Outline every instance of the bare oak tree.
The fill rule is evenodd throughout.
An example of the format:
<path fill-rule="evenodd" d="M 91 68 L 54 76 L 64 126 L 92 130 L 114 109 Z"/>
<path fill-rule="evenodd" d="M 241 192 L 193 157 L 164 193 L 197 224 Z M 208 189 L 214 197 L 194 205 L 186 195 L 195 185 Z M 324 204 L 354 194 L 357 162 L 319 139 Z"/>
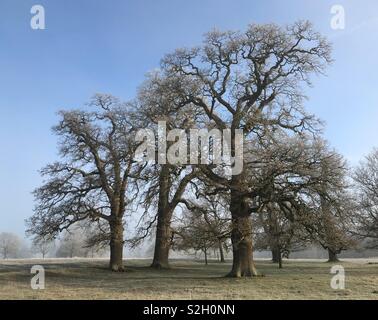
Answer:
<path fill-rule="evenodd" d="M 307 153 L 297 165 L 299 169 L 296 169 L 299 174 L 290 184 L 288 190 L 292 192 L 293 198 L 289 199 L 290 207 L 286 206 L 284 202 L 280 207 L 289 212 L 305 229 L 309 241 L 319 244 L 329 252 L 329 261 L 333 262 L 337 260 L 337 255 L 342 251 L 350 248 L 354 245 L 354 241 L 350 233 L 352 226 L 352 217 L 355 213 L 352 198 L 349 192 L 349 186 L 347 182 L 347 166 L 345 161 L 342 156 L 335 151 L 329 148 L 326 142 L 321 139 L 316 139 Z M 298 184 L 299 175 L 307 178 L 308 180 Z"/>
<path fill-rule="evenodd" d="M 219 210 L 220 203 L 219 203 L 213 198 L 211 202 L 206 201 L 202 201 L 200 206 L 184 211 L 179 224 L 174 229 L 174 236 L 175 234 L 174 245 L 175 249 L 179 250 L 183 250 L 189 253 L 192 252 L 200 252 L 204 254 L 205 262 L 206 266 L 208 263 L 208 256 L 211 249 L 219 250 L 220 260 L 221 262 L 225 262 L 224 251 L 224 246 L 227 240 L 230 236 L 231 229 L 230 226 L 230 217 L 223 209 Z"/>
<path fill-rule="evenodd" d="M 153 261 L 151 266 L 158 269 L 169 268 L 169 253 L 171 246 L 172 232 L 171 223 L 174 212 L 180 204 L 189 204 L 184 195 L 188 188 L 197 175 L 197 169 L 189 164 L 171 163 L 166 160 L 167 154 L 159 154 L 158 148 L 155 157 L 156 163 L 145 168 L 141 175 L 144 192 L 141 200 L 147 214 L 143 217 L 146 224 L 139 229 L 137 240 L 145 238 L 155 225 L 156 232 L 155 237 L 155 245 Z M 158 144 L 158 132 L 157 125 L 159 121 L 164 122 L 167 130 L 180 129 L 189 129 L 196 121 L 198 117 L 196 107 L 180 104 L 177 87 L 181 87 L 188 84 L 179 82 L 178 79 L 166 78 L 161 74 L 157 72 L 151 74 L 140 89 L 138 94 L 139 112 L 140 123 L 146 128 L 155 128 L 156 138 Z M 166 134 L 163 134 L 163 142 L 169 147 L 173 142 L 166 142 Z M 165 159 L 164 164 L 158 161 L 161 156 Z M 147 212 L 154 208 L 154 213 L 148 216 Z"/>
<path fill-rule="evenodd" d="M 368 240 L 368 247 L 373 248 L 378 248 L 378 149 L 374 149 L 359 165 L 354 172 L 353 177 L 355 183 L 355 187 L 357 191 L 357 203 L 359 215 L 355 217 L 355 222 L 358 229 L 354 231 L 358 236 Z"/>
<path fill-rule="evenodd" d="M 291 252 L 300 250 L 305 248 L 306 245 L 310 244 L 309 238 L 304 231 L 304 228 L 289 215 L 288 215 L 281 209 L 279 204 L 270 202 L 270 203 L 265 204 L 259 209 L 258 214 L 253 220 L 254 222 L 254 230 L 255 248 L 261 250 L 271 250 L 272 254 L 272 262 L 278 264 L 279 268 L 283 268 L 283 257 L 288 258 Z"/>
<path fill-rule="evenodd" d="M 231 217 L 228 209 L 229 195 L 225 194 L 210 195 L 202 192 L 197 201 L 190 205 L 190 210 L 184 211 L 178 225 L 173 229 L 179 240 L 176 240 L 178 249 L 182 249 L 198 251 L 202 251 L 205 256 L 205 262 L 207 265 L 207 257 L 209 249 L 213 248 L 219 252 L 220 262 L 225 262 L 225 256 L 224 252 L 227 247 L 227 243 L 230 237 L 231 231 Z"/>
<path fill-rule="evenodd" d="M 182 94 L 188 103 L 193 104 L 203 109 L 209 120 L 220 130 L 228 128 L 234 133 L 237 128 L 243 130 L 246 139 L 255 140 L 278 127 L 296 133 L 312 128 L 314 119 L 303 110 L 303 101 L 304 95 L 300 85 L 310 83 L 310 74 L 321 73 L 330 61 L 330 45 L 321 35 L 313 30 L 309 22 L 299 22 L 285 28 L 273 24 L 265 25 L 250 25 L 244 33 L 214 31 L 207 34 L 202 46 L 190 49 L 179 49 L 163 58 L 162 66 L 166 75 L 194 82 L 198 87 L 192 86 Z M 220 175 L 209 166 L 203 170 L 217 184 L 227 186 L 231 194 L 230 210 L 232 215 L 233 266 L 229 276 L 236 277 L 256 275 L 252 254 L 252 235 L 250 198 L 254 195 L 244 186 L 244 171 L 230 178 Z M 231 139 L 231 153 L 236 154 L 235 134 Z"/>
<path fill-rule="evenodd" d="M 254 184 L 258 195 L 257 223 L 264 232 L 259 234 L 259 247 L 264 246 L 273 250 L 277 263 L 282 264 L 281 257 L 282 253 L 289 254 L 291 244 L 298 248 L 304 245 L 316 242 L 335 254 L 350 247 L 352 243 L 350 236 L 347 231 L 350 227 L 352 210 L 346 180 L 347 167 L 342 157 L 333 150 L 330 150 L 326 142 L 319 137 L 310 135 L 290 136 L 278 130 L 267 139 L 261 139 L 259 144 L 251 151 L 254 156 L 250 159 L 247 169 L 247 175 Z"/>
<path fill-rule="evenodd" d="M 136 145 L 133 134 L 135 128 L 131 122 L 132 112 L 128 106 L 109 95 L 96 95 L 88 107 L 95 110 L 83 110 L 63 111 L 59 113 L 61 118 L 60 123 L 53 129 L 60 139 L 59 148 L 62 161 L 47 165 L 41 172 L 46 179 L 43 186 L 35 190 L 34 194 L 37 202 L 34 214 L 27 222 L 29 233 L 42 237 L 47 236 L 55 236 L 72 225 L 80 221 L 89 221 L 100 226 L 100 221 L 104 221 L 109 225 L 110 263 L 110 269 L 114 271 L 123 271 L 124 223 L 124 218 L 126 210 L 136 195 L 134 188 L 133 179 L 140 169 L 133 159 Z"/>

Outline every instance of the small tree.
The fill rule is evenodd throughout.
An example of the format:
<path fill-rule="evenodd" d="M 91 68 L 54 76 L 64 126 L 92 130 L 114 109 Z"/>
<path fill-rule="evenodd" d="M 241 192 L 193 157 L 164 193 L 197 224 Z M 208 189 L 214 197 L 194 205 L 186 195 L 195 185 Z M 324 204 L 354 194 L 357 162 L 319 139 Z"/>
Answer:
<path fill-rule="evenodd" d="M 55 240 L 48 237 L 44 236 L 46 237 L 35 237 L 32 242 L 33 247 L 33 251 L 42 255 L 43 260 L 47 254 L 55 247 Z"/>
<path fill-rule="evenodd" d="M 82 234 L 83 240 L 83 245 L 85 250 L 87 251 L 86 256 L 90 255 L 93 258 L 98 255 L 102 256 L 106 253 L 111 239 L 110 232 L 108 224 L 103 221 L 98 221 L 97 225 L 93 225 L 92 223 L 85 223 L 80 226 L 80 230 Z"/>
<path fill-rule="evenodd" d="M 272 253 L 272 262 L 278 264 L 279 268 L 283 267 L 282 257 L 288 258 L 291 252 L 302 249 L 309 243 L 309 239 L 306 236 L 302 226 L 298 222 L 291 220 L 289 216 L 284 213 L 284 212 L 277 203 L 269 203 L 261 207 L 254 221 L 255 228 L 254 229 L 254 235 L 256 244 L 255 248 L 259 250 L 269 249 Z"/>
<path fill-rule="evenodd" d="M 220 262 L 225 262 L 225 252 L 229 247 L 228 243 L 231 235 L 231 217 L 228 209 L 229 203 L 229 194 L 219 193 L 215 195 L 203 193 L 200 198 L 200 203 L 191 209 L 203 215 L 200 216 L 200 222 L 205 224 L 207 227 L 207 232 L 215 239 L 215 249 L 219 251 Z M 206 190 L 206 186 L 202 187 Z"/>
<path fill-rule="evenodd" d="M 201 251 L 204 255 L 205 264 L 208 265 L 208 255 L 211 249 L 218 246 L 218 242 L 216 237 L 212 234 L 211 229 L 205 220 L 202 213 L 198 211 L 189 211 L 185 213 L 185 217 L 180 227 L 176 229 L 175 234 L 176 235 L 175 248 L 179 250 L 183 250 L 189 252 L 193 251 L 196 253 Z"/>
<path fill-rule="evenodd" d="M 19 237 L 15 234 L 6 232 L 2 232 L 1 234 L 0 232 L 0 250 L 3 259 L 7 259 L 11 257 L 16 257 L 21 245 L 21 241 Z"/>
<path fill-rule="evenodd" d="M 85 247 L 85 241 L 82 233 L 79 228 L 73 228 L 64 232 L 59 242 L 59 245 L 56 252 L 56 256 L 59 257 L 66 258 L 83 257 L 87 256 L 88 251 Z"/>
<path fill-rule="evenodd" d="M 226 201 L 227 197 L 223 195 L 202 195 L 199 202 L 195 206 L 191 206 L 191 210 L 185 210 L 183 213 L 180 225 L 176 227 L 174 233 L 178 236 L 179 240 L 176 241 L 176 248 L 183 250 L 188 250 L 201 251 L 205 257 L 205 263 L 207 264 L 208 259 L 207 258 L 210 249 L 218 250 L 220 259 L 221 262 L 225 262 L 224 250 L 231 233 L 231 222 L 230 215 L 227 209 Z"/>

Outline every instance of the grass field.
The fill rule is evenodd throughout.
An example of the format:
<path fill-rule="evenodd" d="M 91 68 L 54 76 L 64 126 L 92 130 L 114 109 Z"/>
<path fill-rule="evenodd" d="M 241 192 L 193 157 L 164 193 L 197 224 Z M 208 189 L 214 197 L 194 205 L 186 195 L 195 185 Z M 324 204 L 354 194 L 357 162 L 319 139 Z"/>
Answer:
<path fill-rule="evenodd" d="M 280 270 L 269 261 L 257 260 L 257 269 L 265 276 L 248 279 L 232 279 L 223 277 L 231 267 L 229 263 L 224 264 L 213 262 L 207 266 L 199 262 L 181 260 L 173 261 L 171 269 L 160 271 L 149 269 L 150 260 L 129 260 L 125 261 L 128 271 L 124 273 L 114 273 L 107 271 L 107 260 L 71 259 L 47 259 L 43 260 L 16 260 L 0 261 L 0 300 L 11 299 L 223 299 L 353 299 L 378 299 L 378 259 L 365 259 L 345 260 L 339 263 L 345 267 L 345 290 L 335 290 L 330 287 L 331 274 L 330 270 L 333 265 L 320 260 L 313 261 L 295 260 L 285 261 L 284 269 Z M 31 266 L 37 264 L 44 265 L 46 272 L 46 288 L 42 290 L 31 290 L 30 281 L 33 276 L 30 272 Z"/>

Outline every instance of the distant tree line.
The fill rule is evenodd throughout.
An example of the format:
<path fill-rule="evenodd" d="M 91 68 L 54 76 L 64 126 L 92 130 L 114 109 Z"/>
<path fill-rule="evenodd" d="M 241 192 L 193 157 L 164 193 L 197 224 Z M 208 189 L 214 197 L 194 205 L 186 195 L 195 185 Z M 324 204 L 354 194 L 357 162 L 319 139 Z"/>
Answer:
<path fill-rule="evenodd" d="M 40 258 L 62 258 L 85 257 L 92 258 L 101 257 L 107 254 L 107 247 L 93 243 L 93 234 L 91 230 L 81 225 L 77 225 L 62 233 L 57 239 L 53 239 L 50 237 L 41 237 L 35 236 L 30 244 L 15 234 L 7 232 L 0 232 L 0 259 L 18 259 L 35 257 Z"/>

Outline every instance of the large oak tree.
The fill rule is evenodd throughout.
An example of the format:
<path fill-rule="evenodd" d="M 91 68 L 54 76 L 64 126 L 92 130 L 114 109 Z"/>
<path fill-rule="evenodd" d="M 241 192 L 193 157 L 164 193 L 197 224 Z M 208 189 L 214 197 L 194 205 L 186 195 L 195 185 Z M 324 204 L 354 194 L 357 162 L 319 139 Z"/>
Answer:
<path fill-rule="evenodd" d="M 175 141 L 167 141 L 167 135 L 169 131 L 177 129 L 189 130 L 197 121 L 199 117 L 198 110 L 194 105 L 185 105 L 180 97 L 178 88 L 187 87 L 191 83 L 183 82 L 176 78 L 168 78 L 157 72 L 152 72 L 140 88 L 135 103 L 137 104 L 140 127 L 154 130 L 154 143 L 153 147 L 155 150 L 152 163 L 148 164 L 139 177 L 142 192 L 140 200 L 145 212 L 142 218 L 144 223 L 141 225 L 133 242 L 134 245 L 149 235 L 152 230 L 156 230 L 155 235 L 155 245 L 153 261 L 151 266 L 158 269 L 169 268 L 169 255 L 173 235 L 171 225 L 175 210 L 182 204 L 184 205 L 189 203 L 185 196 L 189 186 L 197 176 L 197 169 L 189 164 L 177 162 L 173 163 L 167 159 L 166 150 L 159 150 L 158 144 L 166 145 L 167 150 Z M 159 122 L 164 124 L 163 132 L 158 131 L 163 129 L 158 126 Z"/>
<path fill-rule="evenodd" d="M 41 237 L 54 236 L 67 229 L 72 225 L 81 221 L 90 221 L 100 229 L 104 221 L 108 227 L 104 233 L 110 246 L 110 269 L 114 271 L 123 271 L 124 223 L 124 217 L 127 209 L 136 195 L 134 188 L 134 180 L 141 168 L 134 160 L 134 151 L 136 147 L 134 136 L 135 129 L 131 121 L 132 117 L 132 110 L 126 105 L 109 95 L 96 95 L 90 103 L 89 109 L 83 110 L 61 111 L 59 114 L 61 118 L 59 124 L 52 129 L 59 138 L 59 149 L 61 160 L 46 166 L 41 172 L 45 180 L 43 185 L 34 191 L 35 198 L 37 202 L 34 214 L 27 222 L 28 226 L 28 232 Z"/>
<path fill-rule="evenodd" d="M 212 124 L 220 130 L 228 128 L 232 131 L 231 146 L 232 155 L 238 152 L 234 134 L 237 129 L 242 129 L 246 140 L 255 140 L 262 136 L 279 128 L 289 131 L 295 134 L 305 130 L 312 130 L 314 118 L 303 110 L 304 97 L 302 84 L 310 84 L 310 76 L 314 73 L 321 73 L 330 61 L 330 44 L 318 33 L 313 30 L 309 22 L 299 22 L 283 28 L 273 24 L 263 25 L 250 25 L 245 32 L 228 32 L 212 31 L 207 34 L 202 46 L 189 49 L 179 49 L 163 58 L 162 67 L 167 76 L 194 82 L 198 86 L 191 86 L 180 94 L 189 103 L 201 108 Z M 231 195 L 230 208 L 232 219 L 233 266 L 229 275 L 233 277 L 256 275 L 252 254 L 252 235 L 250 198 L 254 195 L 246 187 L 244 171 L 229 177 L 220 174 L 210 166 L 206 166 L 202 169 L 216 184 L 227 186 Z"/>

